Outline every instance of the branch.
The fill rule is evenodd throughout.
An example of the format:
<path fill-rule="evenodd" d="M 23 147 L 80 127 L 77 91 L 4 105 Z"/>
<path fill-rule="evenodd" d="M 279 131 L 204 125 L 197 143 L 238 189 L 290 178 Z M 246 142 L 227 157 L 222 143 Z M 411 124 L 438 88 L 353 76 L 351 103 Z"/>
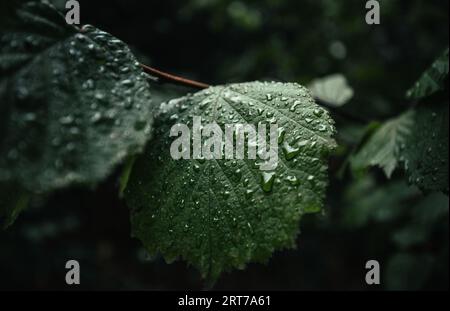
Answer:
<path fill-rule="evenodd" d="M 197 81 L 191 80 L 181 77 L 166 73 L 154 68 L 148 66 L 143 64 L 141 64 L 141 66 L 145 72 L 151 75 L 158 77 L 160 80 L 172 83 L 190 87 L 200 89 L 204 89 L 210 87 L 210 85 L 202 83 Z"/>

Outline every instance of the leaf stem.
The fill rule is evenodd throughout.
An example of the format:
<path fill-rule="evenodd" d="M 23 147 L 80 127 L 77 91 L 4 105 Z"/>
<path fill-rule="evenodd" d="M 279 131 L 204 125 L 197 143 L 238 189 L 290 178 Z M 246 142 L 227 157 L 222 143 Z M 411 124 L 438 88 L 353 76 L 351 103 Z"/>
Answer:
<path fill-rule="evenodd" d="M 158 69 L 148 66 L 144 64 L 140 64 L 144 71 L 145 72 L 158 78 L 162 81 L 198 89 L 205 89 L 211 86 L 210 85 L 178 76 L 164 72 Z M 367 123 L 370 121 L 361 117 L 346 112 L 341 109 L 338 109 L 332 105 L 317 98 L 315 98 L 317 104 L 345 118 L 358 123 Z"/>
<path fill-rule="evenodd" d="M 210 87 L 210 85 L 200 82 L 173 75 L 159 70 L 143 64 L 141 64 L 141 66 L 146 73 L 153 75 L 157 77 L 161 80 L 181 85 L 195 88 L 200 89 L 204 89 Z"/>

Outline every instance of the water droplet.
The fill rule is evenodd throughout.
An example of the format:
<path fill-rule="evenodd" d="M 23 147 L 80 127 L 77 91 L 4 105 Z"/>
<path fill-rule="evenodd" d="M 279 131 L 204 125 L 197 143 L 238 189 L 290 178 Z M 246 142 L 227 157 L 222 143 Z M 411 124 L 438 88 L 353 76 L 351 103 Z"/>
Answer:
<path fill-rule="evenodd" d="M 200 166 L 197 164 L 196 163 L 193 167 L 195 172 L 199 172 L 200 170 Z"/>
<path fill-rule="evenodd" d="M 94 87 L 94 81 L 91 79 L 86 80 L 82 85 L 82 88 L 87 90 L 88 89 L 93 89 Z"/>
<path fill-rule="evenodd" d="M 126 87 L 131 87 L 135 84 L 134 83 L 133 81 L 129 79 L 126 79 L 122 81 L 121 84 Z"/>
<path fill-rule="evenodd" d="M 19 86 L 16 90 L 16 95 L 19 100 L 23 100 L 27 98 L 29 95 L 29 90 L 24 86 Z"/>
<path fill-rule="evenodd" d="M 69 131 L 71 135 L 78 135 L 80 133 L 80 129 L 76 127 L 71 127 Z"/>
<path fill-rule="evenodd" d="M 300 150 L 301 149 L 297 147 L 293 147 L 286 142 L 284 142 L 282 147 L 286 160 L 290 160 L 292 159 L 299 154 Z"/>
<path fill-rule="evenodd" d="M 322 115 L 324 111 L 321 109 L 316 109 L 313 111 L 314 115 L 316 115 L 318 117 L 322 116 Z"/>
<path fill-rule="evenodd" d="M 85 33 L 94 31 L 95 29 L 95 27 L 89 24 L 84 25 L 81 29 L 81 31 Z"/>
<path fill-rule="evenodd" d="M 245 196 L 247 200 L 251 198 L 253 193 L 254 193 L 254 190 L 250 189 L 247 189 L 245 193 Z"/>
<path fill-rule="evenodd" d="M 59 120 L 62 125 L 69 125 L 73 123 L 74 121 L 74 117 L 71 115 L 66 115 L 68 116 L 61 117 L 60 120 Z"/>
<path fill-rule="evenodd" d="M 327 128 L 325 125 L 321 124 L 318 126 L 318 131 L 323 132 L 325 132 Z"/>
<path fill-rule="evenodd" d="M 105 99 L 105 95 L 101 92 L 96 92 L 94 96 L 96 100 L 100 100 L 100 101 Z"/>
<path fill-rule="evenodd" d="M 275 172 L 263 172 L 261 176 L 261 187 L 264 192 L 269 192 L 272 190 L 275 177 Z"/>
<path fill-rule="evenodd" d="M 278 144 L 279 144 L 283 143 L 286 131 L 285 130 L 283 127 L 279 127 L 281 128 L 278 128 Z"/>
<path fill-rule="evenodd" d="M 297 106 L 301 104 L 301 102 L 297 100 L 293 102 L 293 105 L 288 109 L 292 112 L 295 112 Z"/>
<path fill-rule="evenodd" d="M 286 180 L 294 186 L 296 186 L 300 184 L 300 183 L 299 179 L 295 176 L 288 176 L 287 175 Z"/>
<path fill-rule="evenodd" d="M 65 148 L 67 150 L 65 151 L 71 152 L 75 150 L 76 148 L 76 147 L 74 143 L 68 143 Z"/>

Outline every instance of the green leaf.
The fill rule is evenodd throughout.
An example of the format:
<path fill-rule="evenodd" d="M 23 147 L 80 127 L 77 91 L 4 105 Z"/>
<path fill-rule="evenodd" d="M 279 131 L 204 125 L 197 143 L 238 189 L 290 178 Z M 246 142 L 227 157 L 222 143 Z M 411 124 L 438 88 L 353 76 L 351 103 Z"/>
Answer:
<path fill-rule="evenodd" d="M 368 166 L 378 166 L 383 169 L 387 177 L 391 177 L 392 173 L 399 163 L 400 153 L 400 149 L 405 146 L 406 139 L 410 132 L 414 121 L 413 119 L 414 111 L 409 111 L 399 116 L 386 122 L 377 129 L 357 154 L 351 160 L 353 170 L 357 170 L 362 169 Z"/>
<path fill-rule="evenodd" d="M 327 184 L 327 154 L 336 146 L 333 139 L 334 125 L 327 112 L 316 104 L 307 89 L 297 84 L 253 82 L 214 87 L 161 105 L 161 112 L 157 120 L 157 132 L 143 155 L 137 159 L 125 191 L 125 197 L 131 210 L 132 234 L 141 240 L 151 254 L 161 252 L 168 262 L 181 258 L 200 270 L 203 276 L 214 281 L 222 272 L 235 268 L 242 268 L 250 261 L 265 262 L 275 250 L 294 246 L 300 218 L 304 213 L 320 211 Z M 175 160 L 169 155 L 172 140 L 169 136 L 170 126 L 176 122 L 192 125 L 193 116 L 202 116 L 202 124 L 216 122 L 223 131 L 225 124 L 239 123 L 243 124 L 278 123 L 279 158 L 277 169 L 268 172 L 259 170 L 259 160 Z"/>
<path fill-rule="evenodd" d="M 353 169 L 358 170 L 370 166 L 378 166 L 382 168 L 389 178 L 393 171 L 401 164 L 407 173 L 409 182 L 418 186 L 425 191 L 441 191 L 448 194 L 448 134 L 449 130 L 448 123 L 448 104 L 432 104 L 428 105 L 421 105 L 404 113 L 398 117 L 384 123 L 369 139 L 351 160 Z"/>
<path fill-rule="evenodd" d="M 340 74 L 334 74 L 319 79 L 313 80 L 308 87 L 315 98 L 327 103 L 328 104 L 337 107 L 343 106 L 345 104 L 350 101 L 354 94 L 353 90 L 348 84 L 347 80 L 344 75 Z"/>
<path fill-rule="evenodd" d="M 449 154 L 448 144 L 449 124 L 449 110 L 448 103 L 443 104 L 434 104 L 418 106 L 415 110 L 413 128 L 405 143 L 405 148 L 401 155 L 411 183 L 415 184 L 425 191 L 441 191 L 448 194 L 449 190 L 448 179 L 448 174 L 449 168 L 448 164 Z"/>
<path fill-rule="evenodd" d="M 436 59 L 430 67 L 426 70 L 415 84 L 408 90 L 406 94 L 407 98 L 414 99 L 420 99 L 433 94 L 434 93 L 445 88 L 448 82 L 447 80 L 449 69 L 448 59 L 449 55 L 449 49 L 447 48 L 440 57 Z"/>
<path fill-rule="evenodd" d="M 48 4 L 37 2 L 12 1 L 2 4 L 0 23 L 0 182 L 15 182 L 22 189 L 34 192 L 45 192 L 76 184 L 94 184 L 102 180 L 120 163 L 130 155 L 139 152 L 148 139 L 153 121 L 150 95 L 145 76 L 136 60 L 124 43 L 110 35 L 91 26 L 86 26 L 81 30 L 66 24 L 64 17 Z"/>

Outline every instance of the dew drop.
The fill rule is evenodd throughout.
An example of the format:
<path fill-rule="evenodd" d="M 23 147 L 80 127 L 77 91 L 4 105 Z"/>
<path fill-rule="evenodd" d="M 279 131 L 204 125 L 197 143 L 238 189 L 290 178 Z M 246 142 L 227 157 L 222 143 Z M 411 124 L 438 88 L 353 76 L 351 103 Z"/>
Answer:
<path fill-rule="evenodd" d="M 286 131 L 285 130 L 283 127 L 279 127 L 277 131 L 278 131 L 278 144 L 279 144 L 283 143 Z"/>
<path fill-rule="evenodd" d="M 299 179 L 295 176 L 287 176 L 286 179 L 291 185 L 296 186 L 300 184 L 300 183 Z"/>
<path fill-rule="evenodd" d="M 122 81 L 121 84 L 126 87 L 131 87 L 135 84 L 134 83 L 133 81 L 129 79 L 126 79 Z"/>
<path fill-rule="evenodd" d="M 301 104 L 301 102 L 297 100 L 293 102 L 293 105 L 288 109 L 292 112 L 295 112 L 296 111 L 296 107 Z"/>
<path fill-rule="evenodd" d="M 316 109 L 313 111 L 314 115 L 316 115 L 318 117 L 322 116 L 323 112 L 323 110 L 321 109 Z"/>
<path fill-rule="evenodd" d="M 297 147 L 293 147 L 286 142 L 284 142 L 282 147 L 286 160 L 290 160 L 297 156 L 299 154 L 300 150 L 301 149 Z"/>
<path fill-rule="evenodd" d="M 245 193 L 246 199 L 250 199 L 252 196 L 254 192 L 255 191 L 251 189 L 247 189 Z"/>
<path fill-rule="evenodd" d="M 272 190 L 275 177 L 275 172 L 263 172 L 261 176 L 261 187 L 264 192 L 269 192 Z"/>

